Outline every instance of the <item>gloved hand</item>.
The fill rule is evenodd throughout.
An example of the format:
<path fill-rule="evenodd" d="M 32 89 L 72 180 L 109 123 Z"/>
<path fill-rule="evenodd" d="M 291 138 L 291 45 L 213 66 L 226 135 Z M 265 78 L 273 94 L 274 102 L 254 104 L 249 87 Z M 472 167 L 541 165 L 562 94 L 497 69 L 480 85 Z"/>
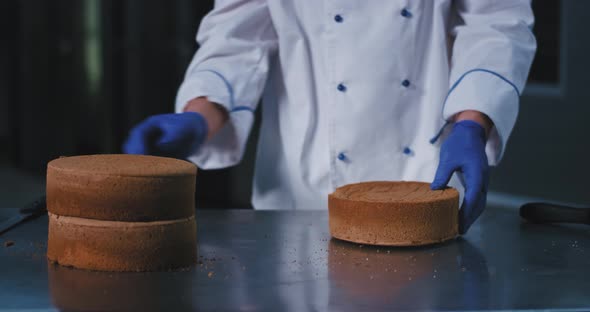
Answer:
<path fill-rule="evenodd" d="M 464 120 L 455 124 L 449 136 L 442 145 L 440 153 L 440 161 L 431 189 L 438 190 L 445 188 L 455 171 L 460 171 L 463 175 L 465 186 L 465 194 L 463 204 L 459 212 L 459 230 L 460 234 L 465 234 L 469 228 L 481 214 L 485 208 L 489 179 L 489 171 L 488 160 L 485 152 L 486 140 L 486 135 L 485 130 L 479 123 L 469 120 Z"/>
<path fill-rule="evenodd" d="M 164 156 L 184 159 L 195 153 L 205 140 L 208 134 L 208 126 L 206 120 L 201 114 L 194 112 L 183 112 L 185 113 L 155 115 L 148 118 L 132 129 L 123 147 L 124 152 L 128 154 L 138 154 Z"/>

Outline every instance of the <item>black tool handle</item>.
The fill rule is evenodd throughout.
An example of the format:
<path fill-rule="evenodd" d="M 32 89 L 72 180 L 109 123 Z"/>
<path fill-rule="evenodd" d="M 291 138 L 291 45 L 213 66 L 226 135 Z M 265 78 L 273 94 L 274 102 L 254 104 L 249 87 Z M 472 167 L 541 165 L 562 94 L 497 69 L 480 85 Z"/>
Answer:
<path fill-rule="evenodd" d="M 21 208 L 20 211 L 21 214 L 30 214 L 30 217 L 34 217 L 39 216 L 46 213 L 47 212 L 46 203 L 46 196 L 44 195 L 37 199 L 33 202 Z"/>
<path fill-rule="evenodd" d="M 528 221 L 535 223 L 567 223 L 590 224 L 590 208 L 577 208 L 547 203 L 528 203 L 520 207 L 520 216 Z"/>

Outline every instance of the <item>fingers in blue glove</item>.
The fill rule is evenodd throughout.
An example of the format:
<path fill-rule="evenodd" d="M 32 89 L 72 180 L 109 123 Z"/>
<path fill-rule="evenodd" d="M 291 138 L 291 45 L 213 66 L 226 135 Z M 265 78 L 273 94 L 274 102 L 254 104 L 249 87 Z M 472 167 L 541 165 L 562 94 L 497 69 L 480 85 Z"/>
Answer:
<path fill-rule="evenodd" d="M 159 152 L 164 156 L 170 156 L 185 159 L 198 150 L 207 137 L 208 131 L 208 126 L 204 117 L 200 114 L 192 112 L 187 112 L 176 116 L 177 118 L 172 119 L 162 125 L 162 133 L 155 144 Z"/>
<path fill-rule="evenodd" d="M 438 190 L 445 188 L 456 171 L 463 173 L 465 188 L 465 194 L 463 204 L 459 213 L 459 221 L 460 233 L 464 234 L 483 211 L 485 207 L 489 170 L 485 147 L 486 141 L 484 128 L 476 122 L 465 120 L 455 124 L 449 136 L 441 146 L 440 161 L 435 177 L 431 185 L 431 189 Z"/>
<path fill-rule="evenodd" d="M 456 165 L 452 164 L 439 164 L 435 176 L 434 180 L 431 184 L 431 190 L 440 190 L 445 188 L 449 182 L 454 172 L 460 169 L 460 167 Z"/>
<path fill-rule="evenodd" d="M 487 197 L 486 192 L 482 191 L 476 198 L 469 201 L 464 201 L 463 205 L 459 212 L 459 233 L 462 235 L 466 233 L 476 220 L 480 217 L 483 212 L 486 205 Z"/>
<path fill-rule="evenodd" d="M 200 114 L 192 112 L 185 112 L 187 113 L 157 115 L 150 117 L 131 130 L 129 137 L 123 147 L 124 153 L 135 154 L 148 154 L 162 156 L 181 158 L 186 158 L 195 152 L 206 139 L 208 132 L 208 126 L 204 117 Z"/>
<path fill-rule="evenodd" d="M 194 129 L 178 129 L 174 127 L 163 127 L 161 134 L 154 142 L 154 146 L 157 154 L 164 156 L 172 155 L 179 158 L 185 158 L 189 156 L 202 144 L 203 138 L 198 133 L 194 133 Z"/>
<path fill-rule="evenodd" d="M 463 204 L 459 212 L 459 230 L 460 234 L 465 234 L 467 231 L 484 210 L 486 200 L 488 177 L 488 164 L 476 164 L 470 163 L 461 168 L 466 186 Z"/>
<path fill-rule="evenodd" d="M 128 138 L 124 144 L 123 149 L 124 153 L 128 154 L 132 154 L 147 155 L 152 153 L 151 148 L 151 143 L 154 139 L 160 135 L 161 131 L 157 123 L 157 121 L 150 117 L 132 129 L 129 134 Z"/>

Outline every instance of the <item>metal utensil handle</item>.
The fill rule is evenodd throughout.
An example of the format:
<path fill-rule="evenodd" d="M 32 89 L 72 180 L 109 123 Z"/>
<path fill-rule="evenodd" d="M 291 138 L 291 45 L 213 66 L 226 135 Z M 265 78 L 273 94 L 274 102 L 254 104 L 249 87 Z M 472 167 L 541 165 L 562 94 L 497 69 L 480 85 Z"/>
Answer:
<path fill-rule="evenodd" d="M 520 216 L 529 221 L 536 223 L 569 223 L 590 224 L 590 209 L 582 208 L 576 208 L 546 203 L 528 203 L 520 207 Z"/>
<path fill-rule="evenodd" d="M 37 199 L 33 202 L 25 206 L 20 209 L 20 213 L 25 214 L 29 214 L 32 216 L 30 217 L 38 216 L 43 214 L 47 212 L 46 205 L 46 196 L 44 195 Z"/>

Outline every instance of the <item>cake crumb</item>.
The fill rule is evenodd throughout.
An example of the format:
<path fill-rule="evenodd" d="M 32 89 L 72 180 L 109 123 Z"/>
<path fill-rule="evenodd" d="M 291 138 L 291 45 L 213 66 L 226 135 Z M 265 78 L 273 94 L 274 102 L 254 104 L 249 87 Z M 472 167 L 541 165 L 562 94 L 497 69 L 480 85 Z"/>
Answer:
<path fill-rule="evenodd" d="M 214 274 L 214 272 L 210 271 L 208 274 L 208 278 L 212 278 Z"/>
<path fill-rule="evenodd" d="M 15 243 L 14 241 L 10 240 L 4 242 L 4 247 L 10 247 L 14 245 Z"/>

